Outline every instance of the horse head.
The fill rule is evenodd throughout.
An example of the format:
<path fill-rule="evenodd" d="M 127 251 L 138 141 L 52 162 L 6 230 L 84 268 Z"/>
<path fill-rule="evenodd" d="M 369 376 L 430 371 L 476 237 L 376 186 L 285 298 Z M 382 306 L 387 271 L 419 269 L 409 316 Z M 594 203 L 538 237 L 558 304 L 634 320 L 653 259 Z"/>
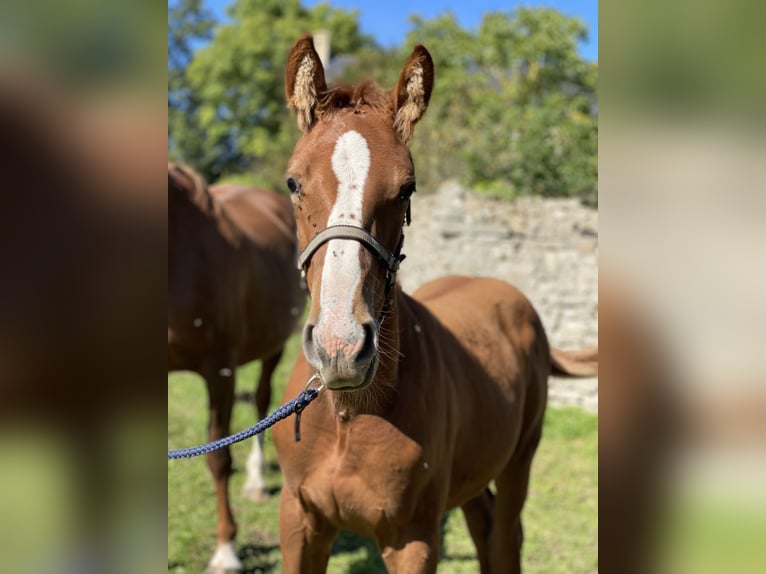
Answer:
<path fill-rule="evenodd" d="M 309 362 L 330 390 L 358 391 L 372 383 L 379 363 L 380 330 L 393 296 L 395 276 L 401 256 L 404 222 L 409 213 L 410 196 L 415 190 L 414 166 L 407 145 L 414 127 L 426 110 L 433 86 L 434 72 L 432 59 L 425 47 L 417 45 L 406 63 L 393 90 L 387 94 L 368 82 L 352 87 L 327 88 L 323 67 L 309 35 L 297 41 L 288 57 L 285 92 L 290 109 L 295 113 L 301 134 L 288 164 L 287 182 L 296 215 L 298 237 L 302 255 L 300 259 L 313 300 L 303 334 L 303 349 Z"/>

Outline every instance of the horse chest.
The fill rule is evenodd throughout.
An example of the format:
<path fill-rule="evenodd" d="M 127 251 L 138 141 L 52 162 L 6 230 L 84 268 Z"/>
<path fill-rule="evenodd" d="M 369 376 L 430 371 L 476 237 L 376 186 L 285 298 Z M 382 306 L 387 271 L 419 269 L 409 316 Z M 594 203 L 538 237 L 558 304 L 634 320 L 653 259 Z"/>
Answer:
<path fill-rule="evenodd" d="M 394 432 L 381 432 L 377 435 L 364 434 L 364 439 L 352 437 L 347 442 L 339 441 L 331 453 L 324 457 L 304 479 L 300 489 L 302 499 L 330 521 L 340 527 L 371 535 L 386 523 L 401 523 L 407 521 L 417 506 L 420 493 L 428 481 L 429 465 L 425 462 L 422 450 L 417 443 Z"/>

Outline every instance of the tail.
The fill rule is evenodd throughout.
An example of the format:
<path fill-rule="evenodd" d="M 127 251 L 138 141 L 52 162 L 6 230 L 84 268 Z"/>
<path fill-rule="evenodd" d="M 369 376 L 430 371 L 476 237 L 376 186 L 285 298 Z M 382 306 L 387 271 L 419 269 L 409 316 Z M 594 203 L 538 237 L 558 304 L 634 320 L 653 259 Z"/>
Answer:
<path fill-rule="evenodd" d="M 552 374 L 573 377 L 593 377 L 598 375 L 598 348 L 596 347 L 573 351 L 565 351 L 552 347 L 550 347 L 550 354 L 552 370 Z"/>

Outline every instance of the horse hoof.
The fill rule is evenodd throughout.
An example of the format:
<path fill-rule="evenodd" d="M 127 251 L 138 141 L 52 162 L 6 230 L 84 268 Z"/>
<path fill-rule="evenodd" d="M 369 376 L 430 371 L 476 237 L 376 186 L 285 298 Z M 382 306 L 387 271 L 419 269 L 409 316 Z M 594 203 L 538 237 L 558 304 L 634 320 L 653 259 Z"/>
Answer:
<path fill-rule="evenodd" d="M 259 487 L 244 487 L 243 492 L 244 496 L 251 501 L 256 502 L 264 502 L 269 500 L 270 496 L 268 492 L 265 488 Z"/>
<path fill-rule="evenodd" d="M 235 551 L 233 542 L 223 543 L 218 545 L 214 554 L 205 571 L 205 574 L 241 574 L 242 570 L 242 565 Z"/>

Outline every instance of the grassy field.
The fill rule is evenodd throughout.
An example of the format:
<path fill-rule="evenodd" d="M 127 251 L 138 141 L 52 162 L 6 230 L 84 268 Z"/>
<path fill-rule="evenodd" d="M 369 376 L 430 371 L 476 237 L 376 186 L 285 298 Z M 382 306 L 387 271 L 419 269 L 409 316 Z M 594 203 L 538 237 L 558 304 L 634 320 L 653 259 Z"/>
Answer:
<path fill-rule="evenodd" d="M 546 417 L 545 434 L 534 463 L 529 496 L 523 516 L 525 531 L 524 561 L 526 573 L 597 573 L 597 487 L 597 418 L 575 409 L 549 409 Z M 168 571 L 175 573 L 202 573 L 214 547 L 215 507 L 213 489 L 204 458 L 168 462 Z M 256 504 L 243 498 L 244 465 L 250 446 L 250 441 L 233 446 L 233 455 L 237 471 L 231 481 L 232 504 L 239 527 L 238 546 L 246 572 L 282 573 L 278 535 L 278 494 L 282 483 L 271 435 L 267 432 L 265 439 L 268 471 L 265 479 L 273 495 L 267 502 Z M 168 448 L 178 448 L 206 442 L 207 400 L 203 380 L 191 373 L 174 373 L 168 377 Z M 440 574 L 473 574 L 478 572 L 474 548 L 459 509 L 445 515 Z M 336 540 L 328 571 L 332 573 L 376 573 L 385 571 L 373 542 L 343 531 Z M 275 376 L 273 407 L 278 405 L 300 343 L 298 337 L 293 337 Z M 240 430 L 255 423 L 254 407 L 239 401 L 235 407 L 232 430 Z M 253 391 L 258 371 L 257 364 L 250 364 L 237 371 L 237 392 Z"/>

